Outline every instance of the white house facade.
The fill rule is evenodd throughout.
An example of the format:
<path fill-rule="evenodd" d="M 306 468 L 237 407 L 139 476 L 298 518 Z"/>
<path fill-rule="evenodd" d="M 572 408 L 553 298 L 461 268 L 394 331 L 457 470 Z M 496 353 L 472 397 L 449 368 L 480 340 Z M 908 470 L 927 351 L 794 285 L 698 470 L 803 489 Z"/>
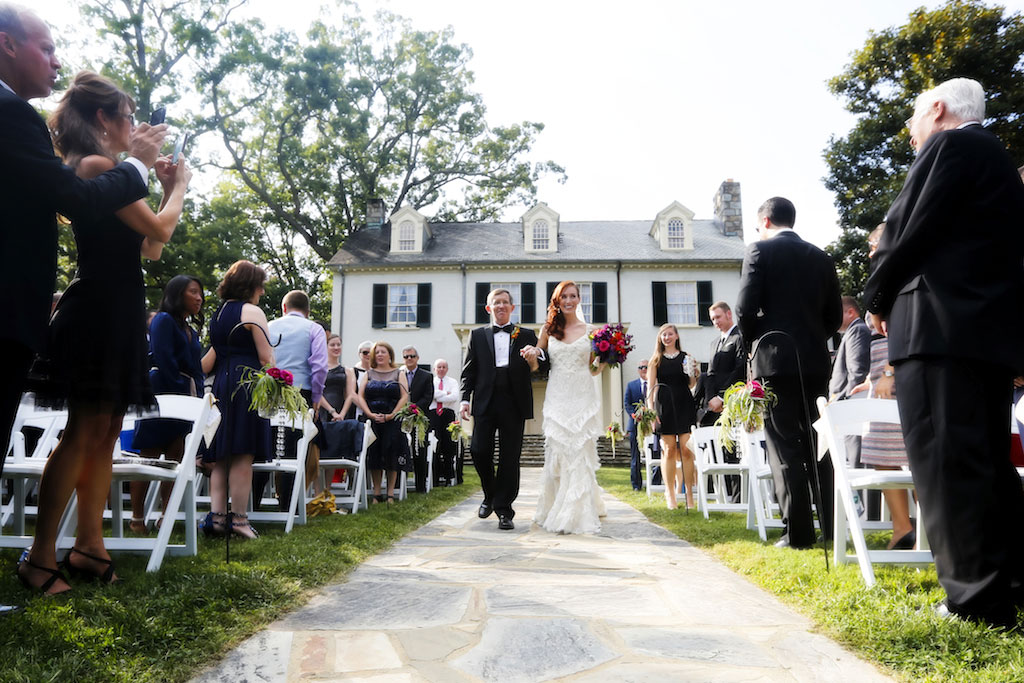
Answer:
<path fill-rule="evenodd" d="M 513 321 L 540 331 L 550 293 L 559 281 L 570 279 L 580 284 L 585 316 L 591 323 L 622 322 L 634 338 L 635 350 L 623 367 L 603 374 L 605 422 L 621 421 L 624 384 L 636 377 L 636 360 L 653 353 L 658 327 L 667 321 L 678 325 L 682 348 L 705 364 L 719 335 L 711 325 L 707 309 L 715 300 L 735 301 L 745 246 L 740 216 L 739 182 L 724 181 L 715 196 L 715 218 L 701 220 L 679 202 L 673 202 L 651 219 L 627 221 L 565 221 L 550 207 L 540 202 L 515 223 L 430 223 L 413 208 L 402 207 L 380 229 L 366 228 L 352 235 L 328 264 L 333 271 L 332 329 L 343 337 L 343 363 L 354 363 L 356 345 L 365 340 L 389 342 L 399 355 L 403 346 L 416 346 L 423 365 L 445 357 L 454 376 L 459 376 L 470 329 L 489 321 L 484 306 L 487 292 L 500 285 L 514 293 Z M 545 382 L 535 382 L 535 419 L 527 423 L 527 433 L 539 433 Z"/>

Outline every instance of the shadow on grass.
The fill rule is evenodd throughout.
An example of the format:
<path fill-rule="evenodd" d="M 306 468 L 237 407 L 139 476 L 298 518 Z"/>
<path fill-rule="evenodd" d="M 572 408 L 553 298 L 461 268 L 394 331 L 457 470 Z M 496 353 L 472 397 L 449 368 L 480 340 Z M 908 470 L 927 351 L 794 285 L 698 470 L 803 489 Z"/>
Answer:
<path fill-rule="evenodd" d="M 227 650 L 287 612 L 305 603 L 315 589 L 348 573 L 363 560 L 383 550 L 479 489 L 477 475 L 467 470 L 464 485 L 434 489 L 429 495 L 415 495 L 390 507 L 375 505 L 360 514 L 310 518 L 307 526 L 297 526 L 286 536 L 279 525 L 256 525 L 262 534 L 259 540 L 231 543 L 231 564 L 225 564 L 224 539 L 201 539 L 198 557 L 167 557 L 158 573 L 145 573 L 146 557 L 119 554 L 115 559 L 122 582 L 110 587 L 75 583 L 72 597 L 47 598 L 28 593 L 15 578 L 15 564 L 21 552 L 12 550 L 0 551 L 0 604 L 24 605 L 26 611 L 0 619 L 0 682 L 40 681 L 99 682 L 187 681 Z"/>
<path fill-rule="evenodd" d="M 944 597 L 933 566 L 925 568 L 875 565 L 876 587 L 865 589 L 857 564 L 833 565 L 827 574 L 824 555 L 820 547 L 812 550 L 777 549 L 771 544 L 780 534 L 769 530 L 769 544 L 762 543 L 755 532 L 747 530 L 745 513 L 712 513 L 709 521 L 695 510 L 666 510 L 663 499 L 632 490 L 626 468 L 603 468 L 598 471 L 598 481 L 605 490 L 644 513 L 648 519 L 702 549 L 754 583 L 771 592 L 815 621 L 823 632 L 896 677 L 911 681 L 983 681 L 987 682 L 1024 681 L 1024 636 L 1010 635 L 959 621 L 945 621 L 934 615 L 933 609 Z M 882 533 L 869 536 L 869 546 L 884 547 L 892 534 Z"/>

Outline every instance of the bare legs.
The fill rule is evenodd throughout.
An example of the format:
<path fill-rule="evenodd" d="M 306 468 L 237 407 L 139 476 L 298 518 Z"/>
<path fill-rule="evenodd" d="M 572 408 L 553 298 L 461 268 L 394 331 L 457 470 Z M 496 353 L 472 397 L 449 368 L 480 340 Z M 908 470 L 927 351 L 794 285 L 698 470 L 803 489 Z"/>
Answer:
<path fill-rule="evenodd" d="M 693 492 L 696 485 L 696 473 L 694 455 L 688 446 L 690 434 L 662 434 L 660 440 L 662 451 L 662 475 L 666 487 L 665 496 L 668 509 L 678 509 L 676 495 L 685 482 L 686 505 L 688 509 L 694 506 Z"/>
<path fill-rule="evenodd" d="M 909 504 L 906 489 L 884 489 L 882 492 L 886 505 L 889 509 L 893 525 L 893 534 L 887 549 L 891 549 L 913 529 L 909 514 Z M 899 470 L 899 467 L 877 465 L 873 467 L 878 470 Z"/>
<path fill-rule="evenodd" d="M 19 568 L 21 575 L 33 586 L 41 586 L 50 575 L 38 568 L 57 569 L 56 548 L 58 526 L 72 491 L 78 494 L 78 531 L 75 547 L 84 553 L 105 560 L 111 559 L 103 544 L 102 517 L 111 486 L 113 446 L 120 432 L 123 415 L 104 412 L 83 411 L 73 406 L 63 437 L 46 464 L 40 483 L 37 528 L 28 563 Z M 104 573 L 102 563 L 76 554 L 75 566 L 99 574 Z M 66 582 L 59 580 L 48 590 L 51 594 L 66 591 L 69 587 Z"/>
<path fill-rule="evenodd" d="M 254 458 L 252 454 L 237 454 L 232 457 L 229 476 L 227 477 L 222 463 L 217 463 L 210 476 L 211 510 L 215 515 L 226 515 L 228 508 L 228 498 L 230 494 L 231 511 L 235 517 L 240 517 L 245 522 L 237 521 L 232 524 L 232 532 L 245 537 L 256 537 L 247 520 L 247 510 L 249 497 L 252 491 L 252 467 Z M 228 487 L 228 478 L 230 479 L 230 491 Z"/>
<path fill-rule="evenodd" d="M 370 470 L 374 497 L 371 503 L 377 502 L 384 496 L 389 498 L 393 496 L 393 493 L 397 479 L 398 471 L 388 470 Z M 382 492 L 382 484 L 386 484 L 386 491 Z"/>
<path fill-rule="evenodd" d="M 370 472 L 372 485 L 373 489 L 374 497 L 371 503 L 377 503 L 381 493 L 381 486 L 384 470 L 371 470 Z"/>
<path fill-rule="evenodd" d="M 129 528 L 138 533 L 147 533 L 144 519 L 145 511 L 145 497 L 150 483 L 143 481 L 132 481 L 129 485 L 133 518 Z M 184 437 L 178 437 L 164 448 L 141 449 L 141 456 L 154 459 L 159 458 L 161 452 L 166 453 L 167 459 L 180 463 L 184 449 Z M 160 492 L 162 505 L 161 509 L 165 511 L 173 483 L 164 481 L 160 486 Z"/>

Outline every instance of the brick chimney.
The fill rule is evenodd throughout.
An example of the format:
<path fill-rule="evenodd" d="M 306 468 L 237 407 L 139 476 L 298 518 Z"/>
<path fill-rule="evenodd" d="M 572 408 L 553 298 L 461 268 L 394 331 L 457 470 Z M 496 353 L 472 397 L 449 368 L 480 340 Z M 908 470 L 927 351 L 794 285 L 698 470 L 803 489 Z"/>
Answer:
<path fill-rule="evenodd" d="M 714 218 L 715 224 L 725 236 L 739 236 L 742 240 L 743 234 L 740 189 L 740 184 L 731 178 L 722 182 L 714 197 Z"/>

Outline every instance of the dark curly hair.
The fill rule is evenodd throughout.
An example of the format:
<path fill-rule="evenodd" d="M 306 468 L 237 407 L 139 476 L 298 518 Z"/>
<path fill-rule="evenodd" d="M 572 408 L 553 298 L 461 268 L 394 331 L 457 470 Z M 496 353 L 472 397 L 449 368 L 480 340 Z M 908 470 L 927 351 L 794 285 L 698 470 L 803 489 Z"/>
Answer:
<path fill-rule="evenodd" d="M 580 290 L 578 285 L 573 281 L 567 280 L 559 283 L 555 288 L 549 302 L 546 324 L 548 335 L 563 341 L 564 337 L 566 324 L 565 317 L 560 308 L 560 298 L 565 289 L 569 287 L 575 288 L 579 297 Z"/>

